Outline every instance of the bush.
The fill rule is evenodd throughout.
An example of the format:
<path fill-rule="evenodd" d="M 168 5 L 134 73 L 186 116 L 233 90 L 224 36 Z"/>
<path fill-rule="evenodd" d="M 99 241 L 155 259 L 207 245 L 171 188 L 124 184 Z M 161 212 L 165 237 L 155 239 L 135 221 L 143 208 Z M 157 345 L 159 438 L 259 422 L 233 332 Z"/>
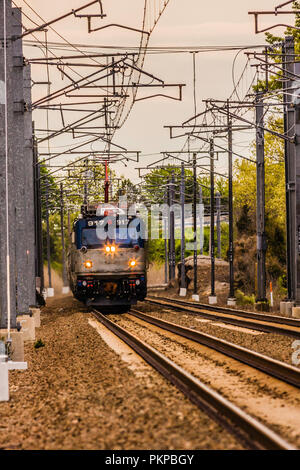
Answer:
<path fill-rule="evenodd" d="M 235 294 L 235 295 L 238 305 L 254 305 L 255 303 L 255 298 L 254 294 L 250 296 L 245 294 L 240 290 L 237 290 Z"/>
<path fill-rule="evenodd" d="M 287 294 L 287 277 L 285 273 L 283 275 L 278 278 L 278 282 L 277 286 L 278 288 L 278 292 L 280 296 L 281 297 L 285 297 Z"/>

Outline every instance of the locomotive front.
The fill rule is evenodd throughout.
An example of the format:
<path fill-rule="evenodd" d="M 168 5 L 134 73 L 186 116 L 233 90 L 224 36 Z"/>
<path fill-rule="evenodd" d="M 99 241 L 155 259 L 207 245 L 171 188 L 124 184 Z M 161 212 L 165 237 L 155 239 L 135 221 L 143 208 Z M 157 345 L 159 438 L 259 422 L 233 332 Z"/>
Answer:
<path fill-rule="evenodd" d="M 77 299 L 85 302 L 88 306 L 129 308 L 146 297 L 147 291 L 146 260 L 146 247 L 143 235 L 143 222 L 138 216 L 126 216 L 115 211 L 104 211 L 103 215 L 96 215 L 99 211 L 94 207 L 83 206 L 81 217 L 74 224 L 74 229 L 72 233 L 71 247 L 68 256 L 68 269 L 70 285 L 73 293 Z"/>

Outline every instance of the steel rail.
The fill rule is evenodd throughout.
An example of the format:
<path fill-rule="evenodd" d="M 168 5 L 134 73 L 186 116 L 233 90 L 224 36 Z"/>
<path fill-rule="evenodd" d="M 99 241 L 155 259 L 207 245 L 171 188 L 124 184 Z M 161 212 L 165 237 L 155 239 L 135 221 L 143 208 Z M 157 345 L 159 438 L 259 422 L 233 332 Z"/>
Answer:
<path fill-rule="evenodd" d="M 222 308 L 204 304 L 196 304 L 188 302 L 159 297 L 147 297 L 145 301 L 152 304 L 183 311 L 198 315 L 209 320 L 217 320 L 234 325 L 260 331 L 265 332 L 300 338 L 300 321 L 298 320 L 287 319 L 283 317 L 276 317 L 269 315 L 265 315 L 248 312 Z M 277 326 L 278 323 L 283 326 Z"/>
<path fill-rule="evenodd" d="M 153 325 L 206 346 L 246 364 L 262 371 L 276 378 L 299 388 L 300 388 L 300 369 L 243 347 L 214 336 L 189 328 L 148 315 L 134 309 L 127 315 L 131 315 Z"/>
<path fill-rule="evenodd" d="M 165 301 L 170 301 L 174 303 L 182 304 L 188 306 L 194 307 L 198 309 L 202 309 L 203 308 L 217 312 L 226 313 L 235 315 L 246 318 L 275 323 L 284 324 L 290 326 L 300 327 L 300 319 L 290 318 L 279 316 L 265 314 L 257 312 L 253 312 L 225 307 L 218 306 L 207 304 L 198 303 L 183 300 L 179 299 L 174 299 L 166 297 L 162 297 L 148 296 L 147 299 L 155 299 L 160 298 Z"/>
<path fill-rule="evenodd" d="M 222 396 L 179 366 L 154 348 L 142 341 L 137 337 L 110 320 L 104 315 L 92 309 L 93 316 L 128 345 L 153 367 L 178 388 L 194 403 L 213 419 L 227 429 L 233 434 L 245 445 L 249 448 L 259 450 L 297 450 L 297 448 L 283 439 L 283 438 Z"/>

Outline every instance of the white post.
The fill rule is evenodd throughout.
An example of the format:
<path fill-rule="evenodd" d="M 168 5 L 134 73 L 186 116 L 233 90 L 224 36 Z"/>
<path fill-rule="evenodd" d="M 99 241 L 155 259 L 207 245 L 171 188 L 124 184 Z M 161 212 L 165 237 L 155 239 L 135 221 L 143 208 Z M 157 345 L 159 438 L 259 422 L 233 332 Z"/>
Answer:
<path fill-rule="evenodd" d="M 270 282 L 270 305 L 272 309 L 274 305 L 273 298 L 272 282 Z"/>
<path fill-rule="evenodd" d="M 5 343 L 1 341 L 0 342 L 0 402 L 3 401 L 8 401 L 9 399 L 9 391 L 8 372 L 8 368 L 7 357 L 5 354 Z"/>

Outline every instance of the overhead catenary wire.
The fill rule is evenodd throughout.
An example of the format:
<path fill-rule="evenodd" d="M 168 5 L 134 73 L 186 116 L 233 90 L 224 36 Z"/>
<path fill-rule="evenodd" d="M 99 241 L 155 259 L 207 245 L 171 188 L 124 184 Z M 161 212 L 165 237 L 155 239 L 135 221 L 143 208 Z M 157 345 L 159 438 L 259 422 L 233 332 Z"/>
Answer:
<path fill-rule="evenodd" d="M 195 46 L 191 47 L 187 46 L 149 46 L 148 42 L 142 33 L 140 45 L 132 47 L 120 46 L 99 46 L 88 44 L 73 44 L 50 26 L 54 31 L 54 33 L 61 37 L 63 43 L 46 41 L 41 46 L 41 41 L 38 41 L 39 46 L 49 51 L 53 48 L 63 51 L 72 50 L 76 50 L 85 57 L 86 51 L 90 52 L 95 50 L 96 52 L 100 50 L 112 51 L 117 48 L 120 51 L 125 50 L 129 52 L 140 54 L 141 52 L 154 53 L 193 53 L 194 68 L 195 70 L 195 53 L 219 51 L 223 52 L 230 51 L 237 51 L 239 55 L 244 50 L 255 48 L 264 48 L 265 44 L 252 45 L 226 46 Z M 158 13 L 158 6 L 151 2 L 145 1 L 144 23 L 147 24 L 150 29 L 155 27 L 155 12 Z M 126 99 L 120 101 L 114 122 L 116 123 L 125 108 Z M 41 21 L 45 21 L 29 4 L 26 0 L 21 1 L 34 12 Z M 187 138 L 186 145 L 190 151 L 191 143 L 196 137 L 192 135 Z M 219 117 L 210 110 L 212 118 L 212 122 L 218 122 Z M 242 72 L 240 79 L 234 83 L 236 89 L 239 86 L 244 76 Z M 35 41 L 30 41 L 26 40 L 25 43 L 35 47 L 38 43 Z M 207 122 L 209 112 L 203 116 L 204 122 Z M 194 82 L 194 102 L 196 102 L 195 81 Z M 107 144 L 109 146 L 109 142 L 116 130 L 113 130 Z M 130 91 L 129 103 L 132 97 L 132 93 Z M 90 144 L 90 140 L 86 140 L 86 145 Z M 168 2 L 163 2 L 165 8 Z M 64 148 L 64 146 L 57 146 L 56 148 Z M 134 59 L 133 62 L 135 64 L 138 59 Z M 247 63 L 243 69 L 247 70 Z M 247 110 L 241 110 L 242 113 L 247 112 Z M 143 45 L 147 41 L 147 46 Z M 84 139 L 83 134 L 80 138 Z M 126 112 L 124 116 L 126 120 Z M 112 119 L 110 115 L 108 119 Z M 205 143 L 202 147 L 205 148 Z"/>

